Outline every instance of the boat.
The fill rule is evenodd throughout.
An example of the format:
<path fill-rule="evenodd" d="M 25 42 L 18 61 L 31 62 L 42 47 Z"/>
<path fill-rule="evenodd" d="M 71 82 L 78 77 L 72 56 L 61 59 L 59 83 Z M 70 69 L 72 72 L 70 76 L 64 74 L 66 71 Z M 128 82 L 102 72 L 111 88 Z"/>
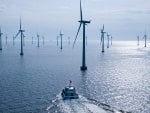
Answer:
<path fill-rule="evenodd" d="M 76 92 L 76 88 L 72 85 L 72 81 L 70 80 L 69 86 L 66 86 L 62 91 L 61 95 L 63 99 L 64 100 L 77 99 L 79 98 L 78 94 Z"/>

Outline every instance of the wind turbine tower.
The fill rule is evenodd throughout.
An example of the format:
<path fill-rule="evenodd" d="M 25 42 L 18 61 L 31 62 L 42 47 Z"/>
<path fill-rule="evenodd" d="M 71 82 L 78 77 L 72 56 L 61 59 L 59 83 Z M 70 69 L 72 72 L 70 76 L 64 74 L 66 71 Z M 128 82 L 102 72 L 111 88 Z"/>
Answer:
<path fill-rule="evenodd" d="M 82 66 L 79 68 L 83 71 L 87 70 L 85 55 L 85 39 L 86 41 L 85 32 L 85 26 L 90 23 L 91 23 L 91 21 L 83 20 L 82 9 L 81 0 L 80 1 L 80 19 L 79 23 L 80 23 L 76 36 L 73 44 L 73 48 L 74 46 L 79 33 L 81 27 L 83 24 L 83 45 L 82 58 Z"/>
<path fill-rule="evenodd" d="M 145 44 L 145 48 L 147 45 L 147 38 L 146 31 L 144 36 Z"/>
<path fill-rule="evenodd" d="M 137 37 L 137 44 L 139 47 L 139 34 Z"/>
<path fill-rule="evenodd" d="M 15 39 L 20 33 L 21 35 L 21 50 L 20 54 L 21 56 L 24 55 L 23 50 L 23 40 L 24 36 L 23 32 L 25 32 L 25 30 L 22 30 L 21 21 L 21 16 L 20 18 L 20 28 L 18 32 L 14 38 Z"/>
<path fill-rule="evenodd" d="M 62 36 L 65 35 L 61 33 L 61 32 L 60 30 L 60 35 L 61 41 L 61 45 L 60 49 L 64 49 L 62 47 Z"/>
<path fill-rule="evenodd" d="M 37 45 L 39 49 L 40 46 L 39 41 L 39 37 L 40 37 L 38 33 L 37 33 L 38 45 Z"/>
<path fill-rule="evenodd" d="M 45 39 L 44 36 L 42 37 L 43 41 L 43 47 L 45 43 Z"/>
<path fill-rule="evenodd" d="M 5 39 L 6 37 L 6 46 L 7 44 L 7 38 L 8 40 L 7 33 Z"/>
<path fill-rule="evenodd" d="M 13 47 L 15 44 L 15 40 L 14 42 L 15 38 L 13 35 Z"/>
<path fill-rule="evenodd" d="M 104 32 L 104 24 L 103 27 L 101 30 L 101 38 L 102 48 L 102 52 L 106 51 L 103 49 L 105 48 L 104 43 L 104 34 L 107 32 Z"/>
<path fill-rule="evenodd" d="M 1 27 L 0 30 L 0 52 L 2 49 L 2 37 L 3 33 L 1 31 Z"/>
<path fill-rule="evenodd" d="M 70 37 L 68 37 L 68 43 L 70 46 Z"/>
<path fill-rule="evenodd" d="M 58 46 L 58 40 L 59 36 L 57 36 L 57 48 Z"/>
<path fill-rule="evenodd" d="M 110 36 L 107 32 L 107 48 L 109 48 L 109 36 Z"/>
<path fill-rule="evenodd" d="M 112 35 L 111 37 L 111 46 L 112 44 Z"/>
<path fill-rule="evenodd" d="M 33 43 L 33 36 L 32 38 L 32 45 Z"/>

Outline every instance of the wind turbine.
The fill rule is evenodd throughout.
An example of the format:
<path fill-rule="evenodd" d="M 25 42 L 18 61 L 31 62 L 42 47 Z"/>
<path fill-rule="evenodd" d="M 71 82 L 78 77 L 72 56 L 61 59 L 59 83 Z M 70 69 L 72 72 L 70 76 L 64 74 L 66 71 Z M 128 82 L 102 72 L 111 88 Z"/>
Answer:
<path fill-rule="evenodd" d="M 21 26 L 22 28 L 21 23 L 21 16 L 20 19 L 20 28 L 18 32 L 14 38 L 15 39 L 20 33 L 21 35 L 21 50 L 20 55 L 22 56 L 24 54 L 23 51 L 23 40 L 24 36 L 23 32 L 25 32 L 25 30 L 22 30 Z"/>
<path fill-rule="evenodd" d="M 61 45 L 60 49 L 64 49 L 62 47 L 62 36 L 65 35 L 61 33 L 61 32 L 60 30 L 60 35 L 61 41 Z"/>
<path fill-rule="evenodd" d="M 107 48 L 109 48 L 109 36 L 110 36 L 107 32 Z"/>
<path fill-rule="evenodd" d="M 1 27 L 0 30 L 0 50 L 2 50 L 2 37 L 3 33 L 1 31 Z"/>
<path fill-rule="evenodd" d="M 58 40 L 59 36 L 57 36 L 57 48 L 58 46 Z"/>
<path fill-rule="evenodd" d="M 39 49 L 40 46 L 39 41 L 39 37 L 40 37 L 38 33 L 37 34 L 38 41 L 38 45 L 37 45 Z"/>
<path fill-rule="evenodd" d="M 139 34 L 137 37 L 137 44 L 139 47 Z"/>
<path fill-rule="evenodd" d="M 68 37 L 68 43 L 70 46 L 70 37 Z"/>
<path fill-rule="evenodd" d="M 104 32 L 104 24 L 103 27 L 101 30 L 101 38 L 102 48 L 102 52 L 104 52 L 104 34 L 107 32 Z"/>
<path fill-rule="evenodd" d="M 14 42 L 15 38 L 13 35 L 13 47 L 15 44 L 15 40 Z"/>
<path fill-rule="evenodd" d="M 43 41 L 43 47 L 45 43 L 44 40 L 45 40 L 44 36 L 42 37 Z"/>
<path fill-rule="evenodd" d="M 111 37 L 111 46 L 112 44 L 112 35 Z"/>
<path fill-rule="evenodd" d="M 85 70 L 87 70 L 86 62 L 85 55 L 85 37 L 86 39 L 85 34 L 85 26 L 91 22 L 92 21 L 89 21 L 83 20 L 82 9 L 81 0 L 80 1 L 80 21 L 78 21 L 80 24 L 76 35 L 73 45 L 74 48 L 75 43 L 79 33 L 81 27 L 83 24 L 83 46 L 82 59 L 82 66 L 79 68 L 84 71 Z"/>
<path fill-rule="evenodd" d="M 6 37 L 6 46 L 7 44 L 7 38 L 8 40 L 7 33 L 5 39 Z"/>
<path fill-rule="evenodd" d="M 147 36 L 145 31 L 145 34 L 143 38 L 144 38 L 145 42 L 145 48 L 147 46 L 146 42 L 147 40 Z"/>
<path fill-rule="evenodd" d="M 33 36 L 32 38 L 32 45 L 33 43 Z"/>

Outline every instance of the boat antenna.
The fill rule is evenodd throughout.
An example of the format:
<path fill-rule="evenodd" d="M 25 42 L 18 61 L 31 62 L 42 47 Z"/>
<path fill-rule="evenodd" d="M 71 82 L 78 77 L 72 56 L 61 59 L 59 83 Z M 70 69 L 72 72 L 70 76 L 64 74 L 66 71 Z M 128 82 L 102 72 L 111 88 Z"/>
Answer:
<path fill-rule="evenodd" d="M 70 81 L 69 86 L 70 88 L 72 84 L 72 80 L 68 80 Z"/>

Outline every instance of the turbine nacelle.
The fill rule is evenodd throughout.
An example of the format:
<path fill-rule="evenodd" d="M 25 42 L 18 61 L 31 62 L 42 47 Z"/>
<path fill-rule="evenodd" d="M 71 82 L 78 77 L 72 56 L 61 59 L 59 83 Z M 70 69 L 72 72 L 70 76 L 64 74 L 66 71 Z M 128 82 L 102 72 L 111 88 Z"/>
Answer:
<path fill-rule="evenodd" d="M 105 30 L 101 30 L 101 33 L 107 33 L 103 31 Z"/>
<path fill-rule="evenodd" d="M 63 35 L 60 29 L 60 31 L 60 34 L 59 34 L 61 38 L 64 34 Z"/>
<path fill-rule="evenodd" d="M 19 32 L 25 32 L 25 30 L 19 30 Z"/>
<path fill-rule="evenodd" d="M 109 37 L 110 36 L 107 32 L 107 37 Z"/>
<path fill-rule="evenodd" d="M 81 20 L 77 22 L 88 24 L 92 22 L 90 21 Z"/>
<path fill-rule="evenodd" d="M 60 36 L 63 36 L 65 34 L 60 34 Z"/>
<path fill-rule="evenodd" d="M 104 32 L 104 25 L 103 23 L 103 28 L 101 30 L 102 35 L 103 34 L 107 32 Z"/>
<path fill-rule="evenodd" d="M 105 34 L 106 32 L 105 33 L 103 29 L 102 28 L 101 33 Z"/>

